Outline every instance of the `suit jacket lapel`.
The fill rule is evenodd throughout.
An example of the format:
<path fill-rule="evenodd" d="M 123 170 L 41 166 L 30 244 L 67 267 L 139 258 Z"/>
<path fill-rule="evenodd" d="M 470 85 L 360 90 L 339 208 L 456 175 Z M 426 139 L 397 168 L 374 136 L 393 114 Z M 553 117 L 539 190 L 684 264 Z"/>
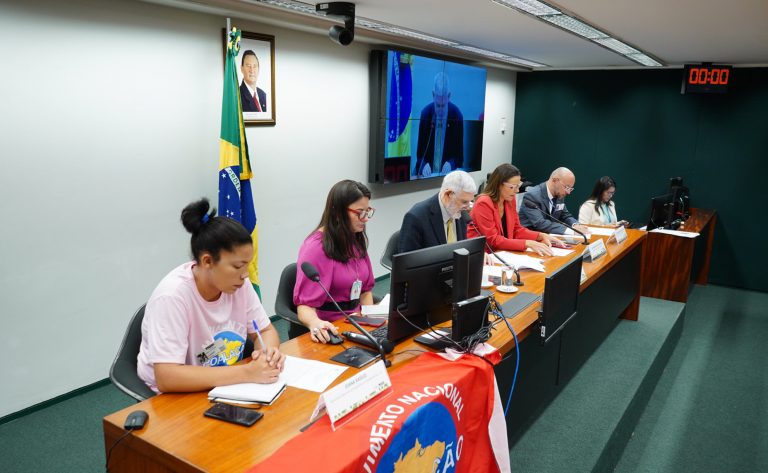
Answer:
<path fill-rule="evenodd" d="M 442 213 L 439 204 L 438 198 L 436 197 L 433 202 L 433 205 L 430 206 L 430 222 L 434 232 L 437 240 L 439 244 L 443 244 L 447 243 L 444 227 L 443 228 Z"/>

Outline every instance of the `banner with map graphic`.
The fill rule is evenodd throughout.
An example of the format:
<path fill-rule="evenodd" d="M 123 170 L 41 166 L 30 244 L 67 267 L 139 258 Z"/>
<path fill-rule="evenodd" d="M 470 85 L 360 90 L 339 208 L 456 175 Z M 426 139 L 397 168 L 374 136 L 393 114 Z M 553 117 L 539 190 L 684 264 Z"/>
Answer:
<path fill-rule="evenodd" d="M 464 355 L 453 361 L 433 353 L 425 353 L 412 363 L 391 375 L 393 392 L 369 406 L 353 420 L 333 432 L 327 416 L 284 445 L 268 459 L 249 470 L 250 473 L 292 471 L 417 473 L 422 472 L 508 472 L 510 468 L 506 429 L 492 365 L 477 356 Z"/>

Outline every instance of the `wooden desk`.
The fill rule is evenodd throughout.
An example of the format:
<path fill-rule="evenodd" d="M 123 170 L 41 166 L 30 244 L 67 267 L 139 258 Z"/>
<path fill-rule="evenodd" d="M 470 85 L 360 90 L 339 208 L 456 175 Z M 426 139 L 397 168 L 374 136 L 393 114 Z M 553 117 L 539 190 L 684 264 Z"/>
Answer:
<path fill-rule="evenodd" d="M 122 426 L 128 414 L 137 409 L 144 409 L 149 415 L 149 419 L 144 429 L 129 436 L 114 449 L 110 462 L 110 472 L 167 472 L 171 471 L 190 472 L 206 471 L 217 472 L 242 471 L 268 457 L 289 439 L 299 434 L 299 429 L 306 424 L 318 398 L 318 394 L 289 387 L 274 405 L 262 408 L 265 417 L 251 429 L 203 417 L 203 413 L 210 405 L 205 392 L 188 394 L 162 394 L 104 417 L 103 424 L 106 451 L 125 432 Z M 589 279 L 580 286 L 583 294 L 600 285 L 599 281 L 607 280 L 628 256 L 641 249 L 646 236 L 643 232 L 629 231 L 629 239 L 620 245 L 608 244 L 608 254 L 593 263 L 584 263 L 584 269 Z M 305 335 L 282 344 L 281 349 L 287 354 L 326 361 L 339 351 L 341 347 L 315 344 Z M 537 303 L 509 321 L 522 343 L 529 338 L 532 345 L 538 346 L 537 337 L 526 337 L 534 330 L 537 319 Z M 393 353 L 388 356 L 392 363 L 391 372 L 403 368 L 425 348 L 409 339 L 397 345 Z M 502 323 L 488 342 L 505 353 L 514 347 L 514 340 Z M 545 273 L 523 272 L 524 291 L 539 293 L 543 292 Z M 636 319 L 640 290 L 636 287 L 634 299 L 610 316 L 614 320 L 621 314 Z M 546 275 L 552 272 L 575 256 L 552 257 L 545 260 Z M 512 376 L 502 364 L 496 372 L 501 390 L 503 383 L 509 384 Z M 359 370 L 349 368 L 334 384 L 350 377 Z M 516 393 L 527 390 L 522 381 L 526 376 L 519 377 Z M 501 303 L 514 296 L 499 293 L 496 297 Z M 339 324 L 341 330 L 353 329 L 347 324 Z M 585 247 L 577 245 L 576 250 L 580 251 Z"/>
<path fill-rule="evenodd" d="M 708 275 L 715 227 L 717 216 L 714 210 L 694 208 L 681 230 L 700 233 L 699 237 L 692 239 L 661 233 L 649 232 L 642 268 L 643 275 L 642 286 L 642 295 L 650 297 L 686 303 L 691 282 L 706 286 Z"/>

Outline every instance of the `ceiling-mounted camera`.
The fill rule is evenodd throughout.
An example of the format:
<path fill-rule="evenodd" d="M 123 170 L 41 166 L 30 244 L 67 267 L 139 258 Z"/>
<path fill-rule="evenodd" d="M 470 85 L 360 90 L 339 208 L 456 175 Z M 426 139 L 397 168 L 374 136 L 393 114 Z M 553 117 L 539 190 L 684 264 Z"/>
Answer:
<path fill-rule="evenodd" d="M 329 31 L 329 36 L 332 41 L 344 46 L 350 45 L 354 38 L 355 4 L 350 2 L 329 2 L 327 3 L 320 3 L 316 5 L 316 12 L 324 14 L 329 17 L 338 18 L 344 21 L 344 27 L 337 25 L 332 26 Z"/>

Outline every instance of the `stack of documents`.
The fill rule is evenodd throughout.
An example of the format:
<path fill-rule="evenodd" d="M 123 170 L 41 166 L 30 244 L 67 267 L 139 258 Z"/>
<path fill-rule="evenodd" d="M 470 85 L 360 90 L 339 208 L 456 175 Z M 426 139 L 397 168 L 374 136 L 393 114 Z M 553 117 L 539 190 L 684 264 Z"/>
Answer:
<path fill-rule="evenodd" d="M 362 315 L 367 316 L 372 316 L 387 317 L 389 314 L 389 300 L 390 296 L 388 293 L 378 304 L 370 305 L 361 305 L 361 311 Z"/>
<path fill-rule="evenodd" d="M 561 248 L 553 246 L 549 248 L 552 252 L 552 256 L 566 256 L 574 251 L 573 249 L 565 248 Z M 526 250 L 527 252 L 536 253 L 530 247 Z"/>
<path fill-rule="evenodd" d="M 682 237 L 689 238 L 695 238 L 699 236 L 699 233 L 694 232 L 690 232 L 678 230 L 674 230 L 659 228 L 650 231 L 657 233 L 663 233 Z"/>
<path fill-rule="evenodd" d="M 525 255 L 521 255 L 505 251 L 495 252 L 503 260 L 510 265 L 518 269 L 530 269 L 541 272 L 545 271 L 542 260 Z M 491 256 L 494 263 L 504 265 L 502 261 L 494 255 Z"/>
<path fill-rule="evenodd" d="M 217 387 L 210 391 L 207 397 L 211 400 L 240 404 L 259 404 L 270 405 L 279 397 L 287 386 L 318 392 L 322 392 L 342 373 L 348 368 L 344 366 L 290 356 L 286 356 L 284 368 L 277 382 L 271 384 L 243 383 Z"/>

